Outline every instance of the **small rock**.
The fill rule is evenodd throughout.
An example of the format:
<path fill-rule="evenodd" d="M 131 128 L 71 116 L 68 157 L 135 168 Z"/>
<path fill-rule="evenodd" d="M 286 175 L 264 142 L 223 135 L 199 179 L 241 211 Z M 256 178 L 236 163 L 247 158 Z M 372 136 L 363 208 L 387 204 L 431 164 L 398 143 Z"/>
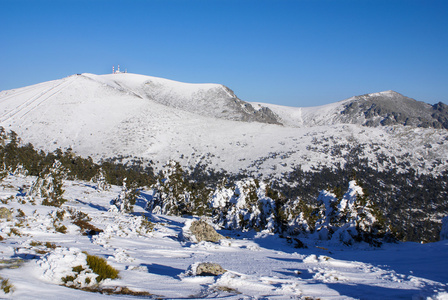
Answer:
<path fill-rule="evenodd" d="M 197 276 L 215 276 L 223 274 L 227 271 L 226 270 L 222 268 L 219 264 L 215 263 L 204 262 L 197 265 L 196 272 L 195 272 Z"/>

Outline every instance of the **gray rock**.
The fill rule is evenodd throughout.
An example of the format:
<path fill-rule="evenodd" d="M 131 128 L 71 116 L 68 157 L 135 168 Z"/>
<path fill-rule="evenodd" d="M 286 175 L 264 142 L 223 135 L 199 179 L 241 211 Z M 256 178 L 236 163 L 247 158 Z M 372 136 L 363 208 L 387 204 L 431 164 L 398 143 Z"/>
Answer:
<path fill-rule="evenodd" d="M 217 242 L 221 239 L 224 239 L 225 237 L 218 233 L 216 231 L 213 227 L 203 220 L 193 221 L 190 227 L 190 230 L 192 234 L 196 237 L 197 242 L 206 241 L 213 242 Z"/>
<path fill-rule="evenodd" d="M 216 263 L 205 262 L 197 265 L 196 272 L 195 272 L 197 276 L 215 276 L 223 274 L 227 271 L 218 264 Z"/>
<path fill-rule="evenodd" d="M 5 207 L 0 207 L 0 219 L 3 219 L 12 220 L 12 214 L 10 210 Z"/>

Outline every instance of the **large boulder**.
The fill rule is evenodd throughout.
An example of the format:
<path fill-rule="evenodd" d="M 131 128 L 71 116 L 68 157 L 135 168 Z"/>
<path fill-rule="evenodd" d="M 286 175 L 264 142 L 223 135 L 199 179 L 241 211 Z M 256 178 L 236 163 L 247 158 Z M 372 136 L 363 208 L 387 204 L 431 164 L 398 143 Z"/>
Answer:
<path fill-rule="evenodd" d="M 183 235 L 187 240 L 198 243 L 202 241 L 214 242 L 218 242 L 220 240 L 225 238 L 224 236 L 216 232 L 216 230 L 211 225 L 206 222 L 202 220 L 195 220 L 186 226 L 183 231 Z"/>

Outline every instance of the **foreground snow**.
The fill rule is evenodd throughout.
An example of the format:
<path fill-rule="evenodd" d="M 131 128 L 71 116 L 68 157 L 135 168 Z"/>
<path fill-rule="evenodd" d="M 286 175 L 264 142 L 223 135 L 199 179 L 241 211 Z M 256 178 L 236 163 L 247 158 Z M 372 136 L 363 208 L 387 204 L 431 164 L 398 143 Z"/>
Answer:
<path fill-rule="evenodd" d="M 71 223 L 67 215 L 62 221 L 57 215 L 58 208 L 32 204 L 29 198 L 18 192 L 19 188 L 25 189 L 31 185 L 33 178 L 9 176 L 1 183 L 0 199 L 9 203 L 0 205 L 13 210 L 13 221 L 0 220 L 0 234 L 4 239 L 0 244 L 0 275 L 15 287 L 13 292 L 0 297 L 19 299 L 103 299 L 113 297 L 131 299 L 139 296 L 109 296 L 63 287 L 61 278 L 69 274 L 74 266 L 85 264 L 85 252 L 105 258 L 109 264 L 120 271 L 119 278 L 102 282 L 103 287 L 126 287 L 134 291 L 145 291 L 162 298 L 177 299 L 183 298 L 272 299 L 448 299 L 448 240 L 430 244 L 403 243 L 386 245 L 381 248 L 371 248 L 365 245 L 349 247 L 303 239 L 308 249 L 294 249 L 286 240 L 272 234 L 248 232 L 244 233 L 221 230 L 220 234 L 230 237 L 217 243 L 202 242 L 197 245 L 180 239 L 182 229 L 190 219 L 158 215 L 149 217 L 155 224 L 154 229 L 146 227 L 142 213 L 151 192 L 143 192 L 135 207 L 136 213 L 132 215 L 124 215 L 110 208 L 110 201 L 120 193 L 120 187 L 113 187 L 108 191 L 98 192 L 91 183 L 66 181 L 64 198 L 69 199 L 61 208 L 85 212 L 91 217 L 91 224 L 104 231 L 98 235 L 88 236 L 80 234 L 79 227 Z M 211 262 L 220 264 L 227 272 L 219 276 L 190 276 L 187 271 L 189 266 L 200 262 Z M 63 225 L 68 229 L 65 234 L 55 230 Z M 92 275 L 82 273 L 82 280 Z M 26 216 L 19 217 L 19 208 Z"/>

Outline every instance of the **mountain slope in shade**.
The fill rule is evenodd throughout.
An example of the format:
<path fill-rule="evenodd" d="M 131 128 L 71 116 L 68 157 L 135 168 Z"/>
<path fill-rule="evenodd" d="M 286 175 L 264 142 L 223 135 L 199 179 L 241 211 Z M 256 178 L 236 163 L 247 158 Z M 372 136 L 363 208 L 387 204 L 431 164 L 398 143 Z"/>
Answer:
<path fill-rule="evenodd" d="M 299 165 L 306 170 L 319 165 L 334 166 L 345 162 L 347 153 L 358 146 L 363 148 L 360 158 L 367 158 L 374 163 L 378 162 L 378 157 L 397 157 L 393 162 L 381 160 L 380 169 L 391 164 L 406 163 L 423 172 L 442 170 L 446 168 L 448 148 L 448 131 L 411 126 L 382 126 L 374 127 L 362 126 L 367 120 L 361 110 L 368 101 L 356 97 L 324 106 L 307 108 L 296 108 L 257 103 L 248 103 L 239 99 L 226 87 L 216 84 L 188 84 L 154 77 L 132 74 L 117 74 L 103 75 L 83 74 L 13 90 L 0 92 L 0 125 L 6 129 L 16 131 L 25 142 L 31 142 L 36 148 L 53 151 L 57 148 L 72 148 L 75 153 L 97 159 L 121 156 L 142 158 L 163 164 L 171 158 L 185 165 L 208 163 L 215 168 L 235 172 L 245 171 L 266 175 L 286 172 Z M 446 107 L 441 103 L 436 110 L 443 116 Z"/>
<path fill-rule="evenodd" d="M 125 93 L 136 96 L 142 99 L 147 99 L 166 106 L 198 114 L 204 116 L 230 120 L 250 122 L 258 122 L 274 124 L 279 124 L 275 116 L 268 108 L 264 107 L 258 110 L 254 109 L 251 104 L 241 100 L 228 88 L 219 84 L 195 84 L 185 83 L 154 77 L 132 74 L 125 74 L 113 74 L 100 76 L 91 74 L 84 74 L 85 77 L 112 87 Z"/>

